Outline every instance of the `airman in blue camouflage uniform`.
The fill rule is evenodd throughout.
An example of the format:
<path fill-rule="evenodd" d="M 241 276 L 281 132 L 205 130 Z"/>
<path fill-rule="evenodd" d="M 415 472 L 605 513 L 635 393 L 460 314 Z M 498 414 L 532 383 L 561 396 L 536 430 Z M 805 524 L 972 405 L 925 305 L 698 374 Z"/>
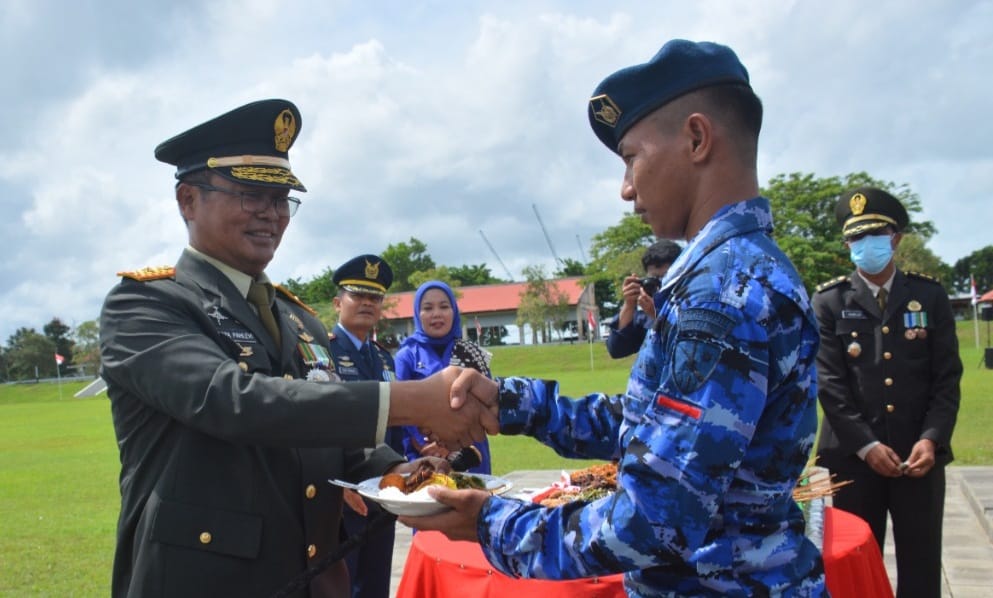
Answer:
<path fill-rule="evenodd" d="M 600 139 L 626 161 L 622 194 L 658 235 L 684 235 L 690 242 L 664 278 L 656 302 L 658 317 L 639 353 L 624 395 L 591 394 L 577 400 L 560 396 L 556 382 L 518 378 L 500 378 L 492 392 L 498 403 L 502 433 L 531 435 L 566 456 L 619 460 L 618 491 L 604 499 L 549 509 L 516 500 L 440 491 L 436 497 L 453 506 L 456 513 L 408 521 L 420 529 L 441 529 L 452 538 L 478 540 L 491 564 L 510 575 L 564 580 L 626 571 L 625 588 L 629 596 L 825 596 L 823 567 L 818 549 L 803 535 L 804 521 L 791 493 L 812 449 L 816 427 L 816 355 L 820 338 L 802 282 L 790 262 L 771 239 L 772 219 L 768 200 L 759 197 L 754 165 L 761 106 L 748 84 L 747 72 L 729 47 L 678 40 L 667 43 L 650 62 L 619 71 L 599 85 L 591 102 L 591 122 Z M 488 401 L 485 382 L 473 380 L 462 388 Z M 744 126 L 752 145 L 733 134 Z M 453 521 L 463 514 L 471 527 Z"/>

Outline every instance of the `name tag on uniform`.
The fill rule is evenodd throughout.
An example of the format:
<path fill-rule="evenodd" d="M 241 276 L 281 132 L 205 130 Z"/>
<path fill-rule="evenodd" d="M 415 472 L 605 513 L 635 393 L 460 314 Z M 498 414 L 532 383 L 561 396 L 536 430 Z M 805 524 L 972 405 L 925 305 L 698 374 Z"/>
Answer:
<path fill-rule="evenodd" d="M 841 315 L 842 319 L 867 319 L 867 315 L 863 311 L 859 310 L 843 310 Z"/>

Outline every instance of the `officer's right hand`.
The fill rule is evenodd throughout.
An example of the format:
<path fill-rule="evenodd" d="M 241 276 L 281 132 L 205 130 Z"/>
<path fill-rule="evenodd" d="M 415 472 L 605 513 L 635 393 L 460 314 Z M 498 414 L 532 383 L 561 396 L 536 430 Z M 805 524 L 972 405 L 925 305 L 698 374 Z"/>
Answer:
<path fill-rule="evenodd" d="M 885 477 L 899 477 L 904 474 L 900 467 L 902 462 L 898 455 L 888 446 L 882 443 L 878 443 L 867 454 L 865 460 L 868 465 L 878 474 Z"/>

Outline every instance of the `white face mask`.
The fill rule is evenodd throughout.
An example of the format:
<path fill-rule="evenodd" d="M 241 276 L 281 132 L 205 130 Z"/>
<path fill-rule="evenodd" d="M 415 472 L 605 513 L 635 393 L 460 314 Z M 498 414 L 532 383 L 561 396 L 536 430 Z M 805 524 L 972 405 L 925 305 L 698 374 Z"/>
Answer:
<path fill-rule="evenodd" d="M 850 254 L 851 259 L 856 266 L 865 273 L 872 275 L 882 272 L 893 258 L 893 250 L 891 240 L 893 235 L 885 234 L 883 235 L 868 235 L 856 241 L 849 242 Z"/>

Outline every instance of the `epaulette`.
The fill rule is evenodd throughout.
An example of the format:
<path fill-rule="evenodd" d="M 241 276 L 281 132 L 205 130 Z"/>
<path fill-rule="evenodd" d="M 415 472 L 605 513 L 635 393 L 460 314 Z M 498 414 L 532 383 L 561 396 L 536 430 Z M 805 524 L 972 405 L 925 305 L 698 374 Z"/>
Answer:
<path fill-rule="evenodd" d="M 826 290 L 834 287 L 842 283 L 850 280 L 848 275 L 843 275 L 830 280 L 821 284 L 816 287 L 815 292 L 819 293 Z"/>
<path fill-rule="evenodd" d="M 274 289 L 278 291 L 312 315 L 317 317 L 317 312 L 312 308 L 306 304 L 298 297 L 285 288 L 277 284 L 273 284 Z"/>
<path fill-rule="evenodd" d="M 129 278 L 141 282 L 171 278 L 175 277 L 175 268 L 172 266 L 159 266 L 155 267 L 146 267 L 138 270 L 117 272 L 117 275 L 124 278 Z"/>
<path fill-rule="evenodd" d="M 918 279 L 923 280 L 937 284 L 941 284 L 939 279 L 930 275 L 918 272 L 905 272 L 905 275 L 909 277 Z"/>

